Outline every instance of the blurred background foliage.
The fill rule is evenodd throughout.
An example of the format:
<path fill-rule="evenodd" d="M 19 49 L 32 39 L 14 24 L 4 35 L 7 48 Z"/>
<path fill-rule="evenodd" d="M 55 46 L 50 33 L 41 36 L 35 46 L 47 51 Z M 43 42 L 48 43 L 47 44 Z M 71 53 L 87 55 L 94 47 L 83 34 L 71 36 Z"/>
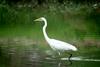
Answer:
<path fill-rule="evenodd" d="M 88 44 L 93 44 L 92 46 L 96 45 L 96 46 L 100 45 L 99 39 L 100 39 L 100 20 L 100 4 L 99 0 L 0 0 L 0 35 L 1 37 L 16 36 L 25 36 L 30 37 L 34 39 L 36 39 L 43 40 L 43 36 L 41 31 L 39 30 L 43 27 L 38 26 L 38 24 L 33 21 L 35 19 L 42 16 L 46 17 L 48 21 L 48 26 L 47 31 L 49 36 L 52 37 L 57 38 L 61 40 L 67 41 L 71 43 L 78 44 L 86 44 L 86 46 L 91 46 Z M 36 37 L 37 35 L 41 38 Z M 80 48 L 80 45 L 76 45 L 79 46 Z"/>
<path fill-rule="evenodd" d="M 29 3 L 36 4 L 37 2 L 37 5 L 45 4 L 52 3 L 57 3 L 62 4 L 70 2 L 79 3 L 84 4 L 85 3 L 90 4 L 99 3 L 100 1 L 98 0 L 0 0 L 1 3 L 5 3 L 10 5 L 13 4 L 20 3 L 24 4 L 25 3 Z"/>
<path fill-rule="evenodd" d="M 28 17 L 28 15 L 32 15 L 31 12 L 33 10 L 37 8 L 38 10 L 38 7 L 43 7 L 43 9 L 48 9 L 52 11 L 61 10 L 59 11 L 63 12 L 65 11 L 71 13 L 69 14 L 73 13 L 77 13 L 77 15 L 84 14 L 85 17 L 86 15 L 87 19 L 91 18 L 93 22 L 94 20 L 98 27 L 100 24 L 99 25 L 100 10 L 100 1 L 98 0 L 43 0 L 45 1 L 39 0 L 0 0 L 0 14 L 1 12 L 0 16 L 1 16 L 0 24 L 4 25 L 3 24 L 9 23 L 14 21 L 15 22 L 11 24 L 18 23 L 27 23 L 27 21 L 23 20 L 20 20 L 20 22 L 16 22 L 18 18 L 21 19 L 25 19 L 29 20 L 28 23 L 29 23 L 33 20 L 31 20 L 31 16 Z M 22 16 L 18 16 L 17 14 L 22 15 L 26 13 L 24 12 L 27 12 L 31 14 L 27 14 L 23 16 L 23 18 L 19 18 Z M 12 19 L 10 20 L 8 22 L 8 19 Z M 19 11 L 20 13 L 20 14 L 18 13 Z M 22 14 L 21 12 L 22 10 Z"/>

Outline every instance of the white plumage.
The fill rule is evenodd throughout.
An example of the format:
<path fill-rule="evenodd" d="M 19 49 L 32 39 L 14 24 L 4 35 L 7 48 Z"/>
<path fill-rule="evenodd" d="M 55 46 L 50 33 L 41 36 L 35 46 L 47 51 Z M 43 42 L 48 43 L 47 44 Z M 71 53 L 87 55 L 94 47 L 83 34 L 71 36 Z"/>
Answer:
<path fill-rule="evenodd" d="M 40 18 L 35 20 L 36 21 L 43 21 L 45 23 L 43 27 L 43 32 L 45 39 L 52 49 L 58 52 L 60 56 L 60 52 L 58 51 L 67 51 L 65 50 L 77 51 L 77 48 L 74 46 L 68 43 L 58 40 L 49 38 L 47 35 L 46 30 L 47 24 L 47 20 L 43 17 Z"/>
<path fill-rule="evenodd" d="M 48 42 L 50 45 L 52 47 L 56 50 L 63 50 L 61 51 L 68 50 L 77 51 L 77 48 L 68 43 L 63 42 L 59 40 L 52 39 L 48 40 L 51 42 Z M 55 44 L 56 44 L 56 45 L 55 46 Z"/>

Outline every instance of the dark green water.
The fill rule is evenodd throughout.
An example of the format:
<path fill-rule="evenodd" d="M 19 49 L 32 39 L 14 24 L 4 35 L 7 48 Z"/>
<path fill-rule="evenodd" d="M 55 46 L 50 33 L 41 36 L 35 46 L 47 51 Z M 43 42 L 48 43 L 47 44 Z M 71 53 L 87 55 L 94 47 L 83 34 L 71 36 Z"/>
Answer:
<path fill-rule="evenodd" d="M 95 52 L 91 53 L 93 54 L 89 53 L 86 53 L 86 56 L 84 52 L 83 54 L 79 53 L 80 54 L 74 53 L 74 54 L 71 58 L 71 60 L 68 60 L 68 55 L 60 57 L 58 57 L 58 54 L 53 55 L 54 53 L 52 55 L 52 50 L 49 50 L 45 49 L 47 50 L 43 49 L 45 50 L 38 48 L 39 47 L 35 44 L 30 44 L 32 45 L 28 44 L 28 45 L 17 44 L 21 42 L 19 42 L 15 44 L 12 42 L 8 41 L 8 43 L 5 42 L 5 44 L 3 43 L 4 44 L 0 44 L 0 67 L 99 67 L 100 65 L 100 55 L 99 51 L 100 52 L 99 50 Z M 56 57 L 51 57 L 54 56 Z M 62 58 L 64 59 L 61 59 Z"/>

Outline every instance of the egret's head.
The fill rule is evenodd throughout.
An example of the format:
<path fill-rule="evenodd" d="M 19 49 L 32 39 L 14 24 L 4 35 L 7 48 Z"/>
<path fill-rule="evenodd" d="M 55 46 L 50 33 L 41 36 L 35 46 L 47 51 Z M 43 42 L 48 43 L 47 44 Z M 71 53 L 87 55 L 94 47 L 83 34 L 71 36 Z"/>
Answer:
<path fill-rule="evenodd" d="M 36 21 L 43 21 L 47 20 L 43 17 L 40 17 L 40 18 L 33 20 Z"/>

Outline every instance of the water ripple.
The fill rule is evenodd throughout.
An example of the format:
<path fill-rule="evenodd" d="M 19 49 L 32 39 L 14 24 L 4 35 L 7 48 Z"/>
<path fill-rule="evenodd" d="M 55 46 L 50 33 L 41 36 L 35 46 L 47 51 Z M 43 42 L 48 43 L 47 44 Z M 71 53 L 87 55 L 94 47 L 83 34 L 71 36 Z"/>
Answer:
<path fill-rule="evenodd" d="M 90 59 L 82 57 L 73 57 L 71 58 L 70 59 L 70 60 L 77 61 L 99 61 L 100 63 L 100 59 Z M 68 60 L 68 58 L 61 58 L 61 60 Z"/>

